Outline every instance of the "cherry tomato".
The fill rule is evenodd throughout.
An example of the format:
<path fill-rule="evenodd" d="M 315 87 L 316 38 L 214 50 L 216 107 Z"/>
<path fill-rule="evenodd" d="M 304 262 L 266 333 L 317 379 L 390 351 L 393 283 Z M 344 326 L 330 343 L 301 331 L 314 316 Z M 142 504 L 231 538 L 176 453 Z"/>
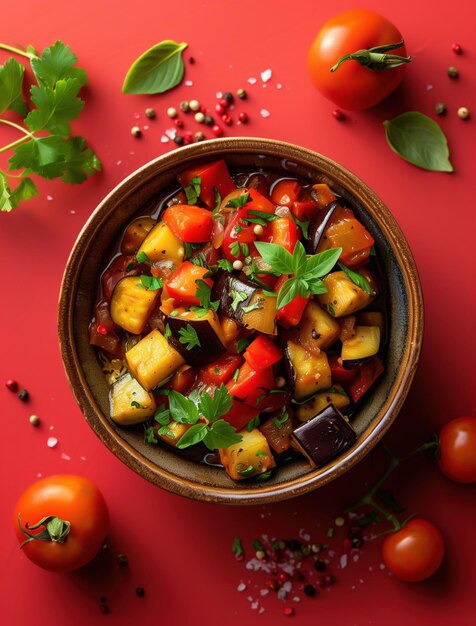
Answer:
<path fill-rule="evenodd" d="M 75 475 L 54 475 L 35 482 L 22 493 L 15 507 L 13 520 L 15 531 L 24 553 L 33 563 L 47 570 L 58 572 L 71 572 L 83 566 L 93 559 L 101 546 L 109 529 L 109 517 L 106 503 L 99 489 L 87 478 Z M 34 539 L 25 543 L 30 536 L 40 533 L 47 539 Z M 43 520 L 42 525 L 32 528 Z"/>
<path fill-rule="evenodd" d="M 462 417 L 453 420 L 446 424 L 442 429 L 439 436 L 440 446 L 440 457 L 438 463 L 440 469 L 445 476 L 454 481 L 462 483 L 476 483 L 476 417 Z"/>
<path fill-rule="evenodd" d="M 431 523 L 423 519 L 412 519 L 400 530 L 387 536 L 383 544 L 383 560 L 388 569 L 396 576 L 403 581 L 416 582 L 425 580 L 437 571 L 443 561 L 445 550 L 444 540 L 439 530 Z"/>
<path fill-rule="evenodd" d="M 322 94 L 340 107 L 351 110 L 366 109 L 375 105 L 392 93 L 398 86 L 404 77 L 405 65 L 374 71 L 352 59 L 344 62 L 333 73 L 329 70 L 345 55 L 387 44 L 399 43 L 402 39 L 402 35 L 394 25 L 382 16 L 370 10 L 355 9 L 346 11 L 332 18 L 323 26 L 312 45 L 308 57 L 308 68 L 312 81 Z M 405 45 L 388 53 L 404 57 L 406 53 Z"/>

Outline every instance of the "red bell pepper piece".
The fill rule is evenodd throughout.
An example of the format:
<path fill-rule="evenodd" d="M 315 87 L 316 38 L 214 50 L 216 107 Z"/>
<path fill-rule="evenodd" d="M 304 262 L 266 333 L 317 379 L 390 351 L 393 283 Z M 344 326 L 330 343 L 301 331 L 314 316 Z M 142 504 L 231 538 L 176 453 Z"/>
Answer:
<path fill-rule="evenodd" d="M 299 221 L 306 221 L 311 220 L 316 217 L 316 216 L 320 210 L 320 207 L 318 203 L 311 199 L 303 199 L 305 200 L 296 201 L 290 206 L 291 211 L 296 217 Z"/>
<path fill-rule="evenodd" d="M 298 324 L 309 301 L 309 296 L 306 297 L 298 295 L 287 304 L 276 311 L 276 319 L 279 325 L 288 329 Z M 288 278 L 288 275 L 283 275 L 278 280 L 274 289 L 277 294 Z"/>
<path fill-rule="evenodd" d="M 237 369 L 242 364 L 243 360 L 241 356 L 232 354 L 226 353 L 213 362 L 206 366 L 200 368 L 198 375 L 198 380 L 207 384 L 212 384 L 218 387 L 223 383 L 227 383 L 232 377 Z"/>
<path fill-rule="evenodd" d="M 186 260 L 179 266 L 168 280 L 164 284 L 170 297 L 174 299 L 175 305 L 192 306 L 196 306 L 200 305 L 200 301 L 196 294 L 198 287 L 196 281 L 200 279 L 205 281 L 211 288 L 213 281 L 208 278 L 203 278 L 208 271 L 208 269 L 194 264 Z"/>
<path fill-rule="evenodd" d="M 254 244 L 256 236 L 253 230 L 254 224 L 248 223 L 242 219 L 247 213 L 244 207 L 237 210 L 230 219 L 225 229 L 222 245 L 222 251 L 224 256 L 232 263 L 236 260 L 243 260 L 247 255 L 242 251 L 244 250 L 248 252 L 255 251 Z M 243 248 L 243 243 L 246 246 Z"/>
<path fill-rule="evenodd" d="M 263 335 L 258 335 L 246 349 L 243 355 L 248 364 L 254 369 L 257 369 L 269 367 L 277 363 L 283 356 L 282 350 L 277 344 L 267 337 Z"/>
<path fill-rule="evenodd" d="M 210 241 L 213 227 L 213 218 L 212 213 L 208 210 L 200 207 L 184 204 L 176 204 L 166 209 L 161 218 L 167 225 L 174 235 L 184 242 L 191 243 L 198 243 Z"/>
<path fill-rule="evenodd" d="M 250 201 L 246 204 L 246 209 L 265 212 L 273 215 L 275 208 L 275 204 L 268 198 L 257 190 L 258 189 L 250 188 L 248 189 Z M 252 217 L 251 215 L 248 217 Z"/>
<path fill-rule="evenodd" d="M 353 401 L 356 402 L 365 394 L 383 372 L 384 371 L 384 367 L 380 357 L 376 356 L 371 360 L 360 366 L 358 374 L 356 378 L 347 388 L 347 390 Z"/>
<path fill-rule="evenodd" d="M 243 402 L 251 406 L 257 407 L 257 400 L 264 394 L 275 387 L 275 381 L 272 367 L 268 367 L 257 369 L 253 369 L 246 361 L 240 369 L 237 379 L 229 381 L 226 386 L 230 395 Z"/>
<path fill-rule="evenodd" d="M 226 164 L 224 160 L 219 160 L 214 162 L 198 166 L 185 171 L 177 176 L 178 181 L 184 188 L 191 183 L 193 178 L 200 178 L 200 192 L 199 197 L 210 209 L 214 209 L 216 205 L 215 188 L 222 199 L 234 190 L 236 186 L 231 178 Z"/>
<path fill-rule="evenodd" d="M 236 429 L 237 432 L 243 429 L 250 421 L 258 416 L 261 410 L 233 399 L 233 407 L 221 418 L 223 419 Z"/>
<path fill-rule="evenodd" d="M 276 183 L 272 190 L 271 197 L 272 201 L 277 205 L 291 207 L 293 203 L 297 201 L 302 186 L 296 180 L 290 179 L 283 179 Z"/>
<path fill-rule="evenodd" d="M 353 382 L 357 376 L 361 368 L 357 367 L 349 369 L 345 369 L 342 365 L 337 355 L 329 355 L 328 360 L 331 371 L 331 375 L 332 383 L 340 384 L 346 386 Z"/>
<path fill-rule="evenodd" d="M 284 248 L 291 253 L 294 251 L 294 248 L 299 238 L 299 235 L 297 227 L 294 221 L 286 217 L 282 217 L 275 220 L 271 221 L 264 227 L 264 231 L 262 236 L 260 236 L 260 240 L 278 245 Z"/>

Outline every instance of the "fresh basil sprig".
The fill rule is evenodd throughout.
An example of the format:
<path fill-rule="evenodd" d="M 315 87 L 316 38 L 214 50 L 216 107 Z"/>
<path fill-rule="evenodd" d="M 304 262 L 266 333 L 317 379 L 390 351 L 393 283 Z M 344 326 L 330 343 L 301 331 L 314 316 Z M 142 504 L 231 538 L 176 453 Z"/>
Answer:
<path fill-rule="evenodd" d="M 360 273 L 350 269 L 342 263 L 339 262 L 338 265 L 351 281 L 363 290 L 366 294 L 372 294 L 373 290 L 369 282 L 365 276 Z"/>
<path fill-rule="evenodd" d="M 280 288 L 277 299 L 277 308 L 280 309 L 290 302 L 297 296 L 307 297 L 311 294 L 321 294 L 327 291 L 322 278 L 330 272 L 335 265 L 342 251 L 342 248 L 333 248 L 308 257 L 302 243 L 298 241 L 292 254 L 280 245 L 263 242 L 255 242 L 255 246 L 265 262 L 269 264 L 276 275 L 291 275 Z"/>
<path fill-rule="evenodd" d="M 171 89 L 181 83 L 184 75 L 184 65 L 182 57 L 182 53 L 188 45 L 187 43 L 178 43 L 172 40 L 164 40 L 145 52 L 133 62 L 127 73 L 123 83 L 122 92 L 126 94 L 153 94 L 162 93 Z"/>
<path fill-rule="evenodd" d="M 391 120 L 383 121 L 387 141 L 391 149 L 404 160 L 426 170 L 442 172 L 453 172 L 453 167 L 449 158 L 449 150 L 447 140 L 439 125 L 429 117 L 417 111 L 411 111 L 402 114 Z"/>
<path fill-rule="evenodd" d="M 188 398 L 176 391 L 170 390 L 168 394 L 170 413 L 173 419 L 178 422 L 191 425 L 177 443 L 177 448 L 182 449 L 198 443 L 202 441 L 211 450 L 227 447 L 242 440 L 242 436 L 236 433 L 236 429 L 221 418 L 232 408 L 233 404 L 225 384 L 221 384 L 212 397 L 208 392 Z M 202 416 L 207 420 L 199 421 Z"/>

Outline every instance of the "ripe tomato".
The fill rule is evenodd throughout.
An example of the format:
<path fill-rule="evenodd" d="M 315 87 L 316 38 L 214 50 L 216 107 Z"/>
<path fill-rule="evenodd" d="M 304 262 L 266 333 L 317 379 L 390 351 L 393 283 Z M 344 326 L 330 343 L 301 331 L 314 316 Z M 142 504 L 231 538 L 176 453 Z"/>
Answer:
<path fill-rule="evenodd" d="M 58 572 L 70 572 L 83 566 L 93 559 L 101 546 L 109 529 L 109 517 L 106 503 L 99 489 L 87 478 L 75 475 L 55 475 L 39 480 L 28 487 L 20 497 L 15 507 L 13 521 L 16 534 L 20 543 L 26 542 L 29 536 L 41 534 L 45 539 L 34 539 L 24 544 L 22 548 L 26 556 L 37 565 L 48 570 Z M 43 524 L 33 529 L 43 519 Z M 66 523 L 70 524 L 69 532 Z"/>
<path fill-rule="evenodd" d="M 374 71 L 353 60 L 345 61 L 334 73 L 329 70 L 345 55 L 387 44 L 399 43 L 402 39 L 402 35 L 394 25 L 382 16 L 370 10 L 355 9 L 346 11 L 330 19 L 323 27 L 312 44 L 308 58 L 308 68 L 312 81 L 322 94 L 340 107 L 351 110 L 366 109 L 375 105 L 392 93 L 402 81 L 405 70 L 405 65 Z M 404 57 L 407 52 L 403 44 L 389 53 Z"/>
<path fill-rule="evenodd" d="M 444 542 L 440 531 L 431 523 L 423 519 L 412 519 L 400 530 L 387 536 L 383 544 L 383 560 L 388 569 L 396 576 L 403 581 L 416 582 L 425 580 L 437 571 L 443 561 L 445 550 Z"/>
<path fill-rule="evenodd" d="M 440 447 L 440 456 L 438 464 L 442 473 L 450 479 L 457 482 L 464 483 L 476 483 L 476 417 L 462 417 L 453 420 L 446 424 L 442 429 L 439 435 Z"/>

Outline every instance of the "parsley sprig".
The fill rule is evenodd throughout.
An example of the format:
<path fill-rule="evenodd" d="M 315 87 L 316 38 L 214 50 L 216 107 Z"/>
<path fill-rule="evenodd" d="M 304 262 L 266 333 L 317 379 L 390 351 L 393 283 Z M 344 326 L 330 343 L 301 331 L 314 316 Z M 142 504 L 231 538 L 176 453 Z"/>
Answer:
<path fill-rule="evenodd" d="M 225 385 L 221 384 L 212 397 L 208 392 L 201 394 L 190 393 L 189 398 L 174 390 L 168 391 L 170 416 L 176 421 L 190 426 L 177 443 L 177 448 L 182 449 L 198 443 L 202 441 L 211 450 L 227 447 L 242 440 L 242 436 L 237 434 L 235 429 L 222 418 L 233 406 L 232 400 Z"/>
<path fill-rule="evenodd" d="M 77 58 L 62 41 L 57 41 L 39 55 L 31 45 L 25 51 L 2 43 L 0 48 L 24 57 L 28 60 L 37 82 L 30 89 L 31 110 L 23 100 L 23 87 L 25 67 L 12 56 L 0 68 L 0 114 L 10 110 L 22 116 L 24 125 L 19 124 L 8 119 L 0 118 L 0 123 L 13 128 L 20 133 L 19 138 L 0 148 L 0 153 L 13 152 L 8 162 L 8 171 L 0 170 L 0 211 L 9 212 L 20 204 L 38 194 L 38 189 L 30 175 L 34 174 L 48 180 L 58 178 L 67 184 L 79 184 L 101 169 L 101 163 L 84 139 L 71 133 L 71 121 L 78 118 L 85 104 L 78 94 L 88 80 L 84 70 L 75 66 Z M 12 185 L 13 181 L 18 181 L 14 189 Z"/>
<path fill-rule="evenodd" d="M 333 248 L 308 257 L 302 243 L 298 241 L 292 254 L 280 245 L 263 242 L 255 242 L 256 247 L 264 261 L 270 265 L 273 271 L 277 276 L 286 275 L 292 275 L 282 284 L 277 297 L 277 309 L 282 308 L 297 296 L 307 297 L 311 294 L 321 294 L 327 291 L 322 278 L 330 272 L 335 265 L 342 251 L 342 248 Z"/>

